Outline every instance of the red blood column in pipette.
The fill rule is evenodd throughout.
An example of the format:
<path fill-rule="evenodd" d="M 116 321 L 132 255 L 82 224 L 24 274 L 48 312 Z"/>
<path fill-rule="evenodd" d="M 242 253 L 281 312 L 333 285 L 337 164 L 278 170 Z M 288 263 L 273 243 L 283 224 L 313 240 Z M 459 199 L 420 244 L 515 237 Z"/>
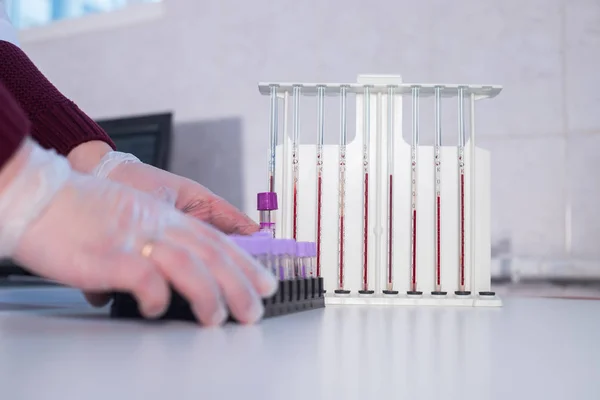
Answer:
<path fill-rule="evenodd" d="M 324 128 L 324 109 L 325 87 L 321 85 L 317 87 L 318 117 L 316 156 L 317 181 L 316 222 L 316 240 L 317 254 L 316 258 L 317 268 L 317 277 L 321 277 L 321 247 L 322 201 L 322 185 L 323 163 Z"/>
<path fill-rule="evenodd" d="M 465 203 L 465 192 L 464 188 L 465 180 L 465 171 L 464 154 L 465 138 L 466 134 L 465 130 L 464 111 L 464 87 L 458 87 L 458 147 L 457 154 L 458 167 L 459 211 L 459 279 L 459 289 L 454 293 L 459 296 L 466 296 L 470 295 L 470 291 L 466 290 L 465 281 L 465 211 L 464 207 Z"/>
<path fill-rule="evenodd" d="M 346 115 L 347 109 L 347 86 L 341 86 L 340 91 L 340 133 L 339 156 L 339 177 L 338 200 L 339 208 L 338 212 L 339 222 L 339 231 L 338 248 L 339 252 L 338 271 L 338 287 L 335 293 L 340 294 L 350 294 L 349 290 L 345 289 L 345 205 L 346 193 L 345 189 L 346 183 L 346 157 L 347 135 Z"/>
<path fill-rule="evenodd" d="M 298 203 L 299 181 L 299 106 L 301 87 L 296 84 L 293 88 L 293 132 L 292 155 L 293 192 L 293 208 L 292 231 L 293 239 L 297 240 L 298 218 Z"/>
<path fill-rule="evenodd" d="M 410 290 L 406 293 L 409 295 L 421 295 L 422 291 L 418 291 L 417 278 L 417 195 L 418 191 L 417 172 L 419 138 L 419 87 L 412 87 L 412 132 L 411 155 L 411 234 L 410 238 L 411 242 L 410 273 Z"/>
<path fill-rule="evenodd" d="M 435 216 L 434 220 L 435 230 L 434 260 L 435 266 L 435 288 L 431 295 L 445 295 L 448 293 L 442 290 L 441 281 L 441 149 L 442 139 L 441 116 L 441 92 L 442 88 L 439 86 L 435 86 L 435 131 L 434 154 L 434 169 Z"/>
<path fill-rule="evenodd" d="M 387 120 L 387 172 L 388 180 L 387 213 L 388 226 L 387 229 L 388 233 L 387 244 L 387 264 L 386 289 L 382 292 L 385 294 L 397 294 L 398 290 L 394 290 L 393 274 L 394 254 L 393 248 L 394 230 L 393 205 L 394 201 L 393 188 L 394 160 L 394 127 L 395 105 L 395 87 L 391 86 L 388 88 L 387 105 L 388 103 Z"/>
<path fill-rule="evenodd" d="M 270 129 L 269 152 L 268 175 L 268 192 L 275 192 L 275 162 L 278 131 L 278 102 L 277 93 L 278 85 L 270 85 Z"/>
<path fill-rule="evenodd" d="M 363 142 L 363 225 L 363 249 L 362 290 L 358 290 L 360 294 L 372 294 L 375 292 L 369 288 L 369 259 L 368 248 L 369 210 L 369 174 L 370 152 L 370 92 L 370 86 L 364 87 L 363 106 L 363 134 L 362 138 Z"/>

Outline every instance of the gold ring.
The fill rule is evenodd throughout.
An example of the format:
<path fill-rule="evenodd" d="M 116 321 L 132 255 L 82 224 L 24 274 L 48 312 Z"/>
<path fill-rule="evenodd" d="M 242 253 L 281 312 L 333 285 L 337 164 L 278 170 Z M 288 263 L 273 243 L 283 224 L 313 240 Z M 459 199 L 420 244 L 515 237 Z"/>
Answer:
<path fill-rule="evenodd" d="M 154 249 L 154 245 L 152 242 L 148 242 L 142 247 L 141 252 L 142 256 L 148 258 L 150 257 Z"/>

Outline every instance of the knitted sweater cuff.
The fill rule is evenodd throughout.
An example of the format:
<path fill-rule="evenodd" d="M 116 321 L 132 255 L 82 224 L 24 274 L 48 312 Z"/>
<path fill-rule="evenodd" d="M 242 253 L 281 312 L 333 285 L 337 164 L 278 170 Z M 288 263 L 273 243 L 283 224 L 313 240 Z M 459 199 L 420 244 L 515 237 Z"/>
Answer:
<path fill-rule="evenodd" d="M 30 128 L 30 123 L 22 109 L 18 105 L 6 89 L 0 83 L 0 171 L 4 166 L 18 150 L 21 144 L 27 135 Z"/>
<path fill-rule="evenodd" d="M 98 125 L 74 103 L 63 95 L 42 73 L 19 47 L 4 41 L 0 41 L 0 80 L 16 100 L 29 118 L 32 124 L 31 135 L 42 147 L 55 149 L 59 154 L 66 156 L 75 147 L 83 143 L 94 140 L 104 141 L 114 149 L 117 147 L 103 129 Z"/>
<path fill-rule="evenodd" d="M 32 135 L 42 147 L 55 149 L 58 153 L 67 156 L 72 149 L 83 143 L 95 140 L 107 142 L 115 151 L 116 147 L 112 141 L 101 127 L 81 110 L 77 105 L 68 99 L 55 102 L 33 117 Z"/>

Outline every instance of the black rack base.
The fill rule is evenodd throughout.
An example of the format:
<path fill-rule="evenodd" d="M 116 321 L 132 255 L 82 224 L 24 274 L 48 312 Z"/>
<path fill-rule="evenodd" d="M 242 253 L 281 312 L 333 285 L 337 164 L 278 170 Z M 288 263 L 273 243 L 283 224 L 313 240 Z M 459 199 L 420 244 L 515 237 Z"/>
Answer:
<path fill-rule="evenodd" d="M 265 310 L 263 318 L 285 315 L 303 311 L 325 307 L 323 283 L 323 278 L 308 278 L 292 280 L 280 281 L 278 291 L 270 298 L 263 299 Z M 144 319 L 139 310 L 136 299 L 132 295 L 125 293 L 114 293 L 111 308 L 111 318 L 122 319 Z M 176 291 L 172 291 L 170 304 L 166 313 L 157 320 L 170 320 L 197 321 L 189 306 L 188 302 L 180 295 Z M 227 321 L 231 322 L 237 322 L 231 315 Z"/>

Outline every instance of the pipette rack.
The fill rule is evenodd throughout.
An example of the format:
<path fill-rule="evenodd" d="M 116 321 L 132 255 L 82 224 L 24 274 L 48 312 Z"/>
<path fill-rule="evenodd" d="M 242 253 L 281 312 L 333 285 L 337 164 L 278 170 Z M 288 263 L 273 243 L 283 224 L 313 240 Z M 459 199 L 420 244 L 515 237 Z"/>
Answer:
<path fill-rule="evenodd" d="M 495 85 L 472 85 L 403 83 L 400 75 L 359 75 L 356 83 L 261 82 L 258 89 L 262 95 L 271 96 L 271 136 L 275 128 L 277 140 L 271 143 L 274 154 L 269 153 L 269 162 L 274 164 L 274 191 L 278 193 L 280 206 L 276 213 L 278 224 L 277 237 L 292 238 L 293 194 L 291 121 L 299 120 L 300 130 L 312 130 L 317 136 L 315 127 L 302 125 L 302 115 L 319 112 L 330 118 L 326 110 L 317 110 L 317 100 L 311 108 L 294 109 L 291 117 L 290 106 L 295 87 L 297 96 L 317 96 L 319 87 L 328 96 L 340 96 L 341 88 L 356 97 L 356 137 L 346 145 L 345 160 L 346 176 L 344 266 L 344 286 L 340 289 L 339 258 L 339 182 L 340 146 L 327 144 L 322 147 L 322 214 L 319 259 L 325 286 L 325 304 L 329 305 L 502 306 L 502 300 L 491 291 L 490 190 L 490 152 L 475 146 L 475 105 L 477 100 L 496 97 L 503 88 Z M 439 149 L 441 215 L 436 217 L 437 196 L 434 179 L 434 146 L 417 146 L 416 156 L 418 160 L 416 208 L 418 212 L 415 249 L 416 289 L 411 284 L 412 225 L 411 144 L 402 138 L 402 100 L 410 97 L 414 87 L 419 87 L 419 98 L 432 96 L 439 90 L 443 108 L 458 107 L 459 92 L 464 100 L 459 112 L 464 116 L 464 102 L 469 111 L 469 127 L 464 139 L 463 173 L 464 178 L 463 215 L 464 235 L 459 234 L 459 151 L 457 146 L 442 145 Z M 300 241 L 315 241 L 317 237 L 317 146 L 313 144 L 298 144 L 298 197 L 296 225 L 296 239 Z M 392 287 L 388 284 L 389 227 L 388 210 L 388 142 L 386 132 L 389 120 L 393 137 L 393 196 Z M 367 275 L 368 288 L 364 288 L 364 193 L 364 144 L 370 160 L 366 166 L 370 183 L 368 192 Z M 464 252 L 463 287 L 459 282 L 461 235 Z M 441 127 L 443 138 L 459 134 L 455 125 Z M 369 117 L 370 140 L 363 144 L 364 118 Z M 369 110 L 364 110 L 365 87 L 369 88 Z M 283 128 L 277 128 L 279 115 L 283 115 Z M 441 266 L 436 283 L 437 258 Z M 439 242 L 439 257 L 436 257 L 436 242 Z M 342 113 L 341 126 L 346 124 Z M 440 232 L 438 241 L 436 219 Z"/>

